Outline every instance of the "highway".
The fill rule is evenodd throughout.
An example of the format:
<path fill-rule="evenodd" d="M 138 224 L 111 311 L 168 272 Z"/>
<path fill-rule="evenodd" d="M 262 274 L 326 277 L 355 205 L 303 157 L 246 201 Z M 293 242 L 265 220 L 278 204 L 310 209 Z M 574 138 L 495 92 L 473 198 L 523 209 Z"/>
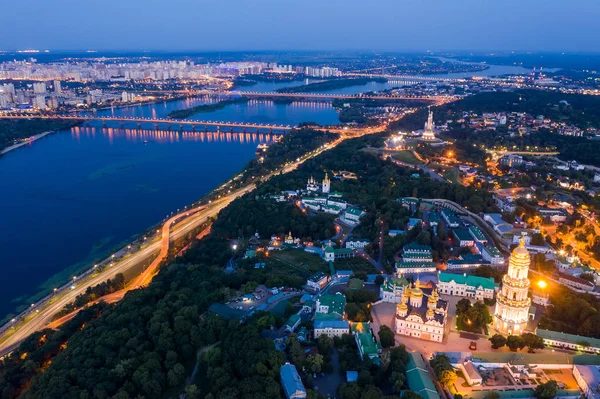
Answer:
<path fill-rule="evenodd" d="M 46 306 L 41 308 L 29 319 L 19 326 L 16 331 L 0 344 L 0 356 L 10 350 L 22 340 L 32 333 L 42 329 L 52 322 L 53 317 L 66 305 L 72 302 L 90 286 L 94 286 L 114 277 L 117 273 L 122 273 L 159 253 L 153 263 L 125 289 L 122 295 L 128 290 L 137 288 L 147 284 L 156 273 L 160 264 L 168 254 L 170 241 L 181 237 L 216 215 L 232 201 L 242 195 L 254 189 L 255 185 L 251 184 L 235 191 L 227 196 L 217 200 L 208 205 L 203 205 L 180 213 L 170 218 L 163 224 L 161 240 L 154 242 L 137 252 L 90 278 L 83 282 L 75 284 L 74 288 L 58 296 Z M 181 219 L 185 219 L 184 223 L 178 224 L 174 230 L 170 231 L 171 225 Z"/>
<path fill-rule="evenodd" d="M 161 239 L 150 244 L 139 251 L 105 269 L 92 277 L 75 285 L 74 288 L 58 295 L 46 304 L 34 307 L 35 311 L 20 324 L 15 331 L 7 330 L 6 335 L 13 334 L 0 342 L 0 358 L 11 351 L 24 339 L 32 333 L 47 327 L 57 327 L 61 323 L 73 317 L 76 312 L 70 314 L 54 322 L 52 320 L 57 313 L 89 287 L 97 285 L 113 277 L 118 273 L 122 273 L 156 255 L 153 263 L 123 290 L 98 299 L 101 300 L 107 298 L 111 302 L 121 299 L 127 291 L 147 285 L 158 271 L 159 266 L 168 254 L 170 241 L 181 237 L 214 217 L 235 199 L 255 189 L 256 184 L 248 184 L 223 197 L 213 201 L 207 205 L 203 205 L 188 209 L 173 216 L 163 223 Z M 296 161 L 285 164 L 279 169 L 261 178 L 264 182 L 275 175 L 292 171 L 305 161 L 333 148 L 350 136 L 342 137 L 307 154 Z"/>

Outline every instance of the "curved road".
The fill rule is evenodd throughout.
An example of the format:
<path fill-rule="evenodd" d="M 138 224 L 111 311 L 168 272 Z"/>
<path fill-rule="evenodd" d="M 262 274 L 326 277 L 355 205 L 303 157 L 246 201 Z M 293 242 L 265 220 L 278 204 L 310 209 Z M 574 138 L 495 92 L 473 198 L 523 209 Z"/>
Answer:
<path fill-rule="evenodd" d="M 216 215 L 231 202 L 238 197 L 255 188 L 253 184 L 242 188 L 227 196 L 215 201 L 208 206 L 204 205 L 181 213 L 172 217 L 163 224 L 161 240 L 150 244 L 145 248 L 125 259 L 108 267 L 102 272 L 79 284 L 43 308 L 23 324 L 9 337 L 0 344 L 0 356 L 12 350 L 22 340 L 34 332 L 44 328 L 51 322 L 53 317 L 66 305 L 74 301 L 76 297 L 84 292 L 88 287 L 97 285 L 127 270 L 154 255 L 159 251 L 159 255 L 147 269 L 129 285 L 133 288 L 147 284 L 162 261 L 168 253 L 170 240 L 179 238 Z M 170 227 L 175 221 L 182 218 L 186 218 L 185 223 L 181 223 L 171 232 Z"/>

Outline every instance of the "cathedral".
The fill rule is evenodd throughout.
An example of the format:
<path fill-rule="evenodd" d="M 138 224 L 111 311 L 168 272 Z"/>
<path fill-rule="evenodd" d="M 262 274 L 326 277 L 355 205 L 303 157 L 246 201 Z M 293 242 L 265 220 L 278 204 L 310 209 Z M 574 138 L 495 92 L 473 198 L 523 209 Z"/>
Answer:
<path fill-rule="evenodd" d="M 505 334 L 522 334 L 527 324 L 529 311 L 531 304 L 531 300 L 528 296 L 530 285 L 528 275 L 531 259 L 529 252 L 525 247 L 525 241 L 523 236 L 518 246 L 514 249 L 510 257 L 507 273 L 503 277 L 501 290 L 497 295 L 497 300 L 494 315 L 494 328 L 499 332 Z"/>
<path fill-rule="evenodd" d="M 330 180 L 327 173 L 325 175 L 324 181 L 323 179 L 322 183 L 320 188 L 319 185 L 315 179 L 311 176 L 308 180 L 306 188 L 307 191 L 313 192 L 317 192 L 320 190 L 324 194 L 328 194 L 330 191 Z"/>
<path fill-rule="evenodd" d="M 426 290 L 431 292 L 427 296 L 419 286 L 421 282 L 417 279 L 413 287 L 404 289 L 401 300 L 396 309 L 395 324 L 395 331 L 397 334 L 414 337 L 429 341 L 442 342 L 444 336 L 447 318 L 448 303 L 440 298 L 436 290 Z"/>

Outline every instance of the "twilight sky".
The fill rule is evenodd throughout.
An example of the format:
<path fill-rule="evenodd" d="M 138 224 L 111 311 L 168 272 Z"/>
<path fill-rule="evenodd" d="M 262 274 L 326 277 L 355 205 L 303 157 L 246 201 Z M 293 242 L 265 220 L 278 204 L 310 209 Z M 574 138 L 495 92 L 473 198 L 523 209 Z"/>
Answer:
<path fill-rule="evenodd" d="M 0 26 L 0 50 L 31 48 L 46 49 L 149 50 L 310 50 L 486 50 L 576 51 L 600 52 L 600 3 L 596 0 L 292 0 L 111 0 L 93 1 L 71 0 L 1 0 L 0 7 L 3 22 Z"/>

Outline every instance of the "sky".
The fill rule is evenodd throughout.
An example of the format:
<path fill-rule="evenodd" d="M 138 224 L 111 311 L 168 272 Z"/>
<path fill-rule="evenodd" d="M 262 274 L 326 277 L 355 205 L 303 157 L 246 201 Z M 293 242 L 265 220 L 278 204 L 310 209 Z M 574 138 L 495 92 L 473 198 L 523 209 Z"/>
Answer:
<path fill-rule="evenodd" d="M 475 50 L 585 52 L 600 52 L 600 2 L 596 0 L 291 0 L 106 0 L 98 1 L 66 0 L 0 0 L 0 8 L 3 22 L 0 26 L 0 50 L 11 50 L 28 48 L 58 50 L 225 50 L 377 50 L 404 51 Z"/>

